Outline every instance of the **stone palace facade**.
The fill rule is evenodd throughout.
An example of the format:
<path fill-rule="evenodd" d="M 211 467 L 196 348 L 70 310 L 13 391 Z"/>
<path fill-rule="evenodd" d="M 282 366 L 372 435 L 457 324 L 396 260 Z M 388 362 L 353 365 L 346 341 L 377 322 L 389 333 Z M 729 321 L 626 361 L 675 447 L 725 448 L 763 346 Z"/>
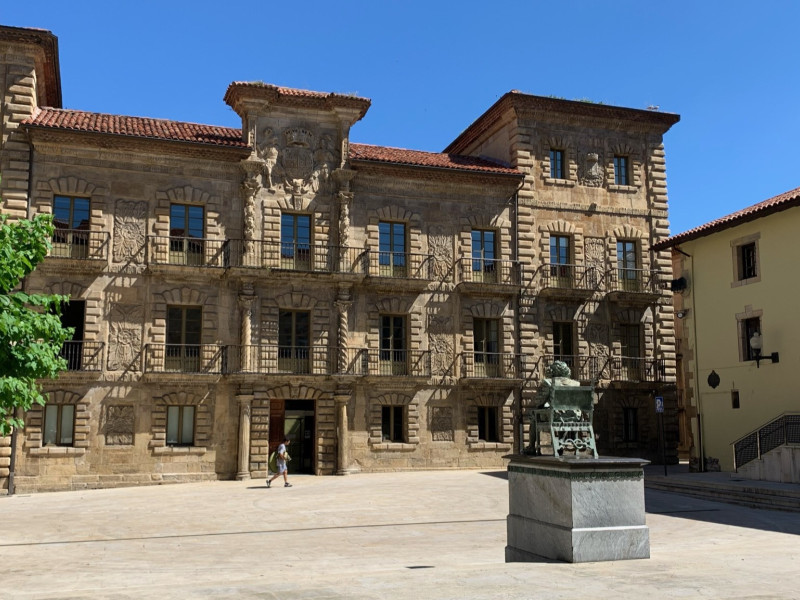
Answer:
<path fill-rule="evenodd" d="M 654 252 L 652 246 L 669 235 L 663 134 L 679 119 L 678 115 L 507 92 L 440 153 L 350 143 L 350 129 L 368 113 L 369 99 L 244 82 L 230 83 L 223 100 L 241 117 L 241 129 L 62 109 L 57 39 L 48 31 L 0 26 L 0 90 L 2 94 L 1 207 L 12 219 L 53 212 L 57 228 L 51 254 L 25 283 L 25 289 L 70 295 L 62 320 L 76 331 L 62 351 L 69 368 L 56 380 L 43 382 L 49 404 L 28 411 L 16 440 L 14 472 L 18 492 L 266 476 L 268 454 L 286 434 L 293 440 L 291 471 L 322 475 L 412 469 L 503 468 L 505 456 L 529 445 L 528 414 L 546 367 L 557 358 L 570 364 L 574 377 L 597 387 L 596 427 L 600 454 L 660 458 L 654 395 L 665 398 L 668 460 L 677 459 L 674 331 L 669 250 Z M 0 440 L 0 482 L 7 484 L 12 440 Z"/>

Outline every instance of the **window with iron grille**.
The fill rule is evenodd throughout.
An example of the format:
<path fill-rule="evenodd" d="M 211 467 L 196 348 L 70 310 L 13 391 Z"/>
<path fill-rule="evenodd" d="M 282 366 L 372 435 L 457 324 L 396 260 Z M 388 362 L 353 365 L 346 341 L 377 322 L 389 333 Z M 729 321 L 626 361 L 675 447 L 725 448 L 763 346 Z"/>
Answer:
<path fill-rule="evenodd" d="M 204 210 L 202 206 L 193 205 L 171 204 L 170 209 L 170 263 L 185 265 L 203 265 L 204 245 Z"/>
<path fill-rule="evenodd" d="M 564 158 L 564 150 L 551 148 L 550 151 L 550 177 L 554 179 L 565 179 Z"/>
<path fill-rule="evenodd" d="M 309 353 L 310 345 L 310 313 L 306 311 L 279 311 L 279 329 L 278 333 L 279 341 L 279 369 L 296 373 L 310 373 Z"/>
<path fill-rule="evenodd" d="M 57 257 L 72 258 L 87 258 L 88 253 L 90 222 L 90 199 L 61 196 L 55 196 L 53 203 L 54 226 L 52 255 Z"/>
<path fill-rule="evenodd" d="M 405 406 L 399 405 L 397 406 L 382 406 L 381 424 L 382 432 L 382 440 L 390 442 L 404 442 L 404 424 Z"/>
<path fill-rule="evenodd" d="M 553 348 L 554 360 L 559 360 L 565 362 L 573 371 L 573 378 L 575 378 L 573 359 L 573 322 L 553 322 Z"/>
<path fill-rule="evenodd" d="M 498 425 L 499 420 L 498 417 L 499 407 L 493 406 L 477 406 L 478 424 L 478 436 L 479 440 L 487 442 L 499 442 Z"/>
<path fill-rule="evenodd" d="M 476 273 L 480 272 L 485 273 L 493 273 L 495 270 L 496 248 L 496 235 L 494 230 L 472 230 L 471 234 L 472 250 L 472 271 Z"/>
<path fill-rule="evenodd" d="M 380 351 L 381 373 L 387 375 L 402 375 L 407 374 L 407 336 L 406 317 L 402 315 L 381 315 L 380 320 L 381 324 L 380 331 Z"/>
<path fill-rule="evenodd" d="M 404 277 L 407 272 L 407 253 L 406 226 L 404 223 L 392 222 L 379 222 L 379 260 L 380 274 L 386 276 Z"/>

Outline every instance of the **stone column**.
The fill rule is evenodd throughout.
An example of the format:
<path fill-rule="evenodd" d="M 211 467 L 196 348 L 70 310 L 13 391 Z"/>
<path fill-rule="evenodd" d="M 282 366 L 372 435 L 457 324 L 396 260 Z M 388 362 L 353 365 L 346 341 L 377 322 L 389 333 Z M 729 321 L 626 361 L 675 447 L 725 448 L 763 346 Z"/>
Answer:
<path fill-rule="evenodd" d="M 352 395 L 352 391 L 349 387 L 337 389 L 334 395 L 336 422 L 337 446 L 337 475 L 345 475 L 349 474 L 349 445 L 348 427 L 347 406 Z"/>
<path fill-rule="evenodd" d="M 254 302 L 256 298 L 252 289 L 246 289 L 244 294 L 239 296 L 239 302 L 241 309 L 241 318 L 240 341 L 241 345 L 240 360 L 240 368 L 242 372 L 252 372 L 254 354 L 252 350 L 252 326 Z"/>
<path fill-rule="evenodd" d="M 348 169 L 340 168 L 333 171 L 333 177 L 339 186 L 339 190 L 336 196 L 338 202 L 339 212 L 338 236 L 339 248 L 339 267 L 342 272 L 350 272 L 352 269 L 352 261 L 355 257 L 349 255 L 348 249 L 351 243 L 350 220 L 350 212 L 354 194 L 350 190 L 350 183 L 355 175 L 355 171 Z"/>
<path fill-rule="evenodd" d="M 348 347 L 349 329 L 348 320 L 349 310 L 352 303 L 349 287 L 340 287 L 335 305 L 338 311 L 338 319 L 337 342 L 338 351 L 337 356 L 337 373 L 346 373 L 348 360 Z"/>
<path fill-rule="evenodd" d="M 239 164 L 244 175 L 241 186 L 243 201 L 243 228 L 244 240 L 243 247 L 238 249 L 241 254 L 239 261 L 234 263 L 234 266 L 261 266 L 256 261 L 258 257 L 255 240 L 257 236 L 256 227 L 256 198 L 261 188 L 261 178 L 264 162 L 251 157 Z"/>
<path fill-rule="evenodd" d="M 253 398 L 253 394 L 237 394 L 236 398 L 239 406 L 239 431 L 238 464 L 237 480 L 248 480 L 251 478 L 249 465 L 250 461 L 250 441 L 251 419 L 251 407 Z"/>

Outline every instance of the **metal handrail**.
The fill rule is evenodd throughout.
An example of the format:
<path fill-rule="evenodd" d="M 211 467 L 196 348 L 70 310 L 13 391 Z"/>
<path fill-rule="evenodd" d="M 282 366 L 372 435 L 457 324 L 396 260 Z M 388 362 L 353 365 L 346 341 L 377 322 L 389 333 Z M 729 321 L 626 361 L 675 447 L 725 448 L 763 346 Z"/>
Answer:
<path fill-rule="evenodd" d="M 595 381 L 599 379 L 607 363 L 608 357 L 603 356 L 577 355 L 558 355 L 551 354 L 542 356 L 542 376 L 544 376 L 548 367 L 556 361 L 564 362 L 571 370 L 573 379 L 581 381 Z"/>
<path fill-rule="evenodd" d="M 433 255 L 427 254 L 421 254 L 404 252 L 378 251 L 370 250 L 369 255 L 369 268 L 368 275 L 375 277 L 420 280 L 430 280 L 432 276 Z"/>
<path fill-rule="evenodd" d="M 524 369 L 524 362 L 525 356 L 521 354 L 508 353 L 474 352 L 461 352 L 461 378 L 493 379 L 519 379 Z"/>
<path fill-rule="evenodd" d="M 196 373 L 221 374 L 227 372 L 227 346 L 215 344 L 155 344 L 151 343 L 145 345 L 144 362 L 144 373 Z"/>
<path fill-rule="evenodd" d="M 615 356 L 609 358 L 610 374 L 611 379 L 615 381 L 644 381 L 649 382 L 660 381 L 664 378 L 666 365 L 665 359 L 641 357 Z"/>
<path fill-rule="evenodd" d="M 67 371 L 95 372 L 99 372 L 103 370 L 103 366 L 102 355 L 105 343 L 97 341 L 73 340 L 69 340 L 64 342 L 58 355 L 67 361 Z"/>
<path fill-rule="evenodd" d="M 731 443 L 733 451 L 734 465 L 735 470 L 747 463 L 760 458 L 765 454 L 781 445 L 788 444 L 800 444 L 800 412 L 785 412 Z"/>

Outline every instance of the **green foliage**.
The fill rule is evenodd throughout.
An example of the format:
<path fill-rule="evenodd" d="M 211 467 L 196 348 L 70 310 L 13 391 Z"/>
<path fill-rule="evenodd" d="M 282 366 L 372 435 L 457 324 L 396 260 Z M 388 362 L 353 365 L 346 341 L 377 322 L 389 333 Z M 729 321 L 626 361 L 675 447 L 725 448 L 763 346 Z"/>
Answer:
<path fill-rule="evenodd" d="M 8 435 L 13 427 L 22 427 L 22 421 L 14 417 L 17 408 L 28 409 L 35 403 L 42 405 L 46 402 L 35 380 L 43 378 L 55 378 L 68 364 L 59 354 L 64 341 L 71 337 L 73 330 L 62 328 L 59 316 L 61 303 L 68 301 L 68 296 L 31 294 L 15 290 L 23 279 L 44 259 L 50 247 L 50 239 L 53 233 L 52 216 L 39 214 L 32 220 L 23 220 L 7 223 L 7 216 L 0 216 L 0 435 Z"/>

